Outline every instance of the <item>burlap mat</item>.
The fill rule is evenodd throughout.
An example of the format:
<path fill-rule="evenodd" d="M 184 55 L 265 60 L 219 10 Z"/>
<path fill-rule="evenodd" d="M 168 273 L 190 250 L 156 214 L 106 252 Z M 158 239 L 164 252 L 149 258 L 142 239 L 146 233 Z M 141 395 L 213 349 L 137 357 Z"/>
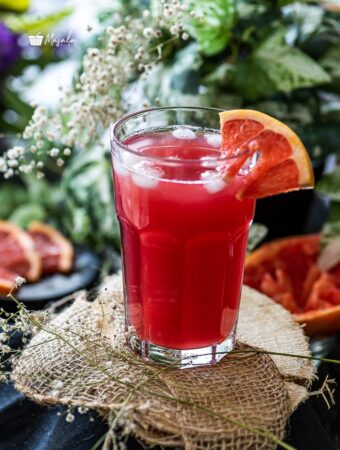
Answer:
<path fill-rule="evenodd" d="M 47 405 L 81 405 L 98 411 L 127 432 L 131 432 L 146 443 L 185 447 L 189 450 L 204 449 L 225 449 L 235 450 L 276 448 L 275 440 L 283 437 L 285 424 L 291 412 L 308 394 L 307 388 L 314 375 L 314 371 L 309 360 L 251 352 L 254 347 L 273 352 L 309 355 L 308 344 L 300 327 L 293 322 L 289 313 L 266 297 L 244 286 L 243 290 L 238 331 L 238 347 L 241 351 L 226 357 L 216 366 L 182 370 L 177 370 L 146 364 L 130 352 L 125 346 L 121 276 L 113 276 L 94 293 L 90 293 L 95 301 L 88 302 L 88 293 L 78 293 L 72 305 L 59 314 L 47 325 L 48 331 L 41 331 L 35 336 L 14 365 L 12 378 L 18 390 L 35 401 Z"/>

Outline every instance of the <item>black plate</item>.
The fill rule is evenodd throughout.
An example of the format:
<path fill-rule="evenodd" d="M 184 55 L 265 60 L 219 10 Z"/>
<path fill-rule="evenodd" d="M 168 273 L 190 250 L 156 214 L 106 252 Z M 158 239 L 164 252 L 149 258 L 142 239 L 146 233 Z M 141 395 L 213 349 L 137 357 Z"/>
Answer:
<path fill-rule="evenodd" d="M 17 292 L 16 297 L 21 301 L 27 304 L 31 307 L 43 307 L 47 302 L 61 298 L 78 290 L 86 287 L 95 281 L 98 275 L 100 267 L 100 259 L 92 252 L 82 247 L 76 247 L 73 269 L 69 274 L 54 274 L 43 278 L 39 281 L 35 283 L 22 286 Z M 12 300 L 5 297 L 0 297 L 0 305 L 5 307 L 5 310 L 10 304 L 14 304 Z"/>

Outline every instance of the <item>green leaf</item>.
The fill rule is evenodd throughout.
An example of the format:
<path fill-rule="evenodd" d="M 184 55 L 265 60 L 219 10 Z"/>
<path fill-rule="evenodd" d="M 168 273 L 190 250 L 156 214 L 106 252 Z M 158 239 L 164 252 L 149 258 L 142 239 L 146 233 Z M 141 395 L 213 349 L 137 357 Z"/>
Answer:
<path fill-rule="evenodd" d="M 269 6 L 270 5 L 263 3 L 265 2 L 251 2 L 248 0 L 237 0 L 236 4 L 237 10 L 237 16 L 242 20 L 252 20 L 257 16 L 262 14 L 266 12 Z"/>
<path fill-rule="evenodd" d="M 18 122 L 22 127 L 26 126 L 28 122 L 31 117 L 34 110 L 30 105 L 23 101 L 19 94 L 10 89 L 5 83 L 1 86 L 2 102 L 9 109 L 14 110 L 18 115 Z"/>
<path fill-rule="evenodd" d="M 191 0 L 189 3 L 193 9 L 204 17 L 203 21 L 193 18 L 189 22 L 188 27 L 190 34 L 197 40 L 200 49 L 203 54 L 209 56 L 214 55 L 220 52 L 225 48 L 229 41 L 231 36 L 231 31 L 235 21 L 236 14 L 235 1 L 233 0 Z"/>
<path fill-rule="evenodd" d="M 235 65 L 227 63 L 221 63 L 217 67 L 204 77 L 202 81 L 206 84 L 210 84 L 216 86 L 225 87 L 231 84 L 234 79 L 235 75 Z"/>
<path fill-rule="evenodd" d="M 103 149 L 98 147 L 89 152 L 80 152 L 69 164 L 63 175 L 62 185 L 65 195 L 65 205 L 67 209 L 67 219 L 64 224 L 67 228 L 72 238 L 79 243 L 86 243 L 103 249 L 104 245 L 113 245 L 118 246 L 119 240 L 119 230 L 114 207 L 112 177 L 112 169 L 109 154 Z"/>
<path fill-rule="evenodd" d="M 0 186 L 0 219 L 7 219 L 15 210 L 19 205 L 27 201 L 28 196 L 23 187 L 8 182 Z"/>
<path fill-rule="evenodd" d="M 317 189 L 322 193 L 326 195 L 335 201 L 340 202 L 340 166 L 337 166 L 335 170 L 331 173 L 325 176 L 321 179 L 317 185 Z"/>
<path fill-rule="evenodd" d="M 331 239 L 335 237 L 340 236 L 340 202 L 332 201 L 331 206 L 330 213 L 325 224 L 324 224 L 321 235 L 321 240 L 323 247 Z"/>
<path fill-rule="evenodd" d="M 41 205 L 34 203 L 28 203 L 20 206 L 11 214 L 8 220 L 14 223 L 23 228 L 27 227 L 30 222 L 34 220 L 40 221 L 44 221 L 46 218 L 46 211 Z"/>
<path fill-rule="evenodd" d="M 70 221 L 71 235 L 73 240 L 78 243 L 84 243 L 87 239 L 91 232 L 91 221 L 87 212 L 85 209 L 77 207 L 78 206 L 74 205 L 70 208 L 71 216 Z"/>
<path fill-rule="evenodd" d="M 283 15 L 290 23 L 286 37 L 290 42 L 302 42 L 306 40 L 321 27 L 324 15 L 324 10 L 319 6 L 305 4 L 301 2 L 295 2 L 282 8 Z"/>
<path fill-rule="evenodd" d="M 60 23 L 63 19 L 67 17 L 73 12 L 73 8 L 69 7 L 66 7 L 55 13 L 49 14 L 42 17 L 38 17 L 26 14 L 22 16 L 11 14 L 4 15 L 2 19 L 9 28 L 13 31 L 19 33 L 42 33 L 47 32 L 54 27 Z"/>
<path fill-rule="evenodd" d="M 264 225 L 256 223 L 253 223 L 250 228 L 248 242 L 247 251 L 249 252 L 255 249 L 263 240 L 266 236 L 268 232 L 268 228 Z"/>
<path fill-rule="evenodd" d="M 310 57 L 298 49 L 290 47 L 285 43 L 284 38 L 286 30 L 282 28 L 273 33 L 259 45 L 255 51 L 248 57 L 238 64 L 235 80 L 235 86 L 246 98 L 255 100 L 260 97 L 267 97 L 277 92 L 285 92 L 287 93 L 299 88 L 310 87 L 330 82 L 330 77 L 321 66 Z"/>
<path fill-rule="evenodd" d="M 336 93 L 334 97 L 329 96 L 321 103 L 320 108 L 321 119 L 323 123 L 331 123 L 340 124 L 340 96 L 336 96 Z M 338 148 L 340 149 L 340 138 L 339 140 L 339 144 Z M 338 137 L 340 137 L 340 128 L 339 130 Z"/>
<path fill-rule="evenodd" d="M 183 49 L 177 52 L 174 58 L 167 64 L 158 64 L 154 71 L 148 77 L 143 84 L 143 91 L 147 98 L 152 101 L 157 97 L 160 99 L 161 104 L 174 104 L 178 101 L 180 106 L 185 102 L 189 101 L 188 96 L 194 100 L 196 96 L 196 103 L 199 92 L 200 79 L 199 78 L 199 70 L 203 62 L 202 57 L 199 52 L 197 43 L 191 43 Z M 137 85 L 131 92 L 131 102 L 135 104 L 139 89 Z M 142 104 L 144 99 L 138 99 Z"/>
<path fill-rule="evenodd" d="M 320 61 L 320 63 L 322 66 L 328 73 L 332 79 L 332 83 L 336 85 L 340 88 L 340 62 L 339 64 L 340 58 L 340 45 L 336 45 L 328 50 L 325 54 Z"/>
<path fill-rule="evenodd" d="M 309 151 L 313 158 L 319 158 L 331 153 L 336 153 L 340 154 L 340 129 L 339 124 L 333 123 L 321 123 L 320 121 L 304 126 L 299 126 L 295 127 L 295 130 Z"/>

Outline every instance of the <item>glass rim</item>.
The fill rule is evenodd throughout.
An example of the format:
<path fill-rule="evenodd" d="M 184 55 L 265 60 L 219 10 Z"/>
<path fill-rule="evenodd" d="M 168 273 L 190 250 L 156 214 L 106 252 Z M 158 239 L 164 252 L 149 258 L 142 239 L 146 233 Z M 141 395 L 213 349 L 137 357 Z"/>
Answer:
<path fill-rule="evenodd" d="M 142 109 L 126 114 L 112 125 L 110 135 L 110 142 L 115 144 L 129 153 L 139 157 L 142 157 L 147 160 L 158 161 L 172 165 L 185 164 L 202 164 L 202 160 L 200 158 L 175 160 L 170 158 L 150 155 L 144 155 L 140 152 L 132 149 L 127 145 L 124 144 L 116 135 L 120 127 L 124 125 L 128 121 L 133 118 L 146 114 L 159 111 L 180 110 L 214 112 L 219 113 L 225 111 L 219 108 L 198 106 L 163 106 L 161 107 L 154 107 Z M 241 157 L 250 152 L 247 149 L 235 155 L 218 157 L 215 161 L 211 161 L 212 165 Z"/>

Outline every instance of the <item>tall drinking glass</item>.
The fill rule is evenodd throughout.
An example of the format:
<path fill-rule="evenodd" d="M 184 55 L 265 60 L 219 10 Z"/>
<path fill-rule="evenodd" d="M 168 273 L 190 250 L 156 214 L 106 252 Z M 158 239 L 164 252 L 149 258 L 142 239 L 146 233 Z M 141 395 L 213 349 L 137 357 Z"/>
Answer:
<path fill-rule="evenodd" d="M 175 363 L 179 368 L 215 363 L 234 347 L 235 336 L 249 227 L 253 217 L 255 202 L 250 199 L 240 200 L 235 196 L 243 175 L 238 175 L 228 182 L 220 175 L 226 160 L 220 154 L 219 110 L 207 108 L 179 107 L 167 107 L 141 111 L 122 118 L 112 127 L 111 138 L 116 209 L 121 229 L 126 323 L 129 346 L 145 359 L 160 363 Z"/>

